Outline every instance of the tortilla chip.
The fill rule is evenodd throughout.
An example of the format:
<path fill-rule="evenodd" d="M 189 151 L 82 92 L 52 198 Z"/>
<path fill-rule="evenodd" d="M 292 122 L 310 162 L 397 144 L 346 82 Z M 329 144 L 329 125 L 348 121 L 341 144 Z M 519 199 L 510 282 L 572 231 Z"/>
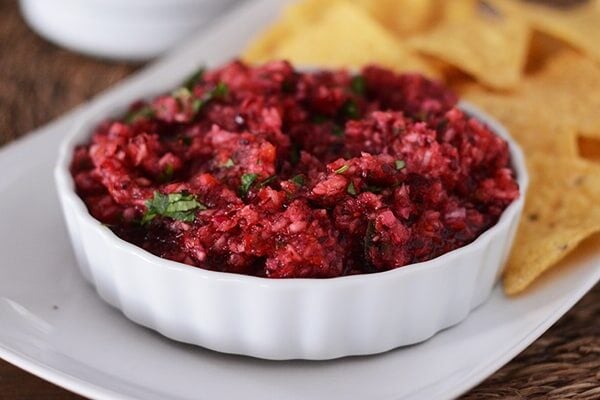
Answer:
<path fill-rule="evenodd" d="M 540 71 L 546 64 L 549 60 L 563 51 L 567 45 L 566 43 L 556 38 L 537 31 L 533 31 L 531 38 L 525 70 L 525 74 L 534 74 Z"/>
<path fill-rule="evenodd" d="M 271 59 L 271 55 L 282 39 L 291 34 L 290 26 L 281 21 L 270 27 L 259 35 L 256 39 L 251 42 L 242 55 L 243 60 L 250 63 L 261 63 Z"/>
<path fill-rule="evenodd" d="M 576 135 L 600 140 L 600 68 L 590 61 L 572 51 L 568 50 L 558 54 L 548 60 L 541 70 L 523 82 L 518 89 L 510 93 L 500 93 L 488 91 L 473 84 L 463 85 L 457 89 L 464 97 L 487 111 L 501 121 L 527 152 L 543 151 L 554 155 L 577 156 Z"/>
<path fill-rule="evenodd" d="M 506 294 L 513 295 L 522 291 L 541 274 L 559 261 L 576 247 L 582 241 L 600 230 L 600 167 L 582 160 L 547 157 L 541 154 L 529 157 L 528 162 L 531 184 L 524 212 L 514 246 L 504 274 L 504 286 Z"/>
<path fill-rule="evenodd" d="M 363 8 L 374 18 L 386 28 L 400 37 L 405 37 L 431 26 L 440 13 L 441 0 L 352 0 L 358 5 Z"/>
<path fill-rule="evenodd" d="M 596 162 L 600 162 L 600 139 L 595 139 L 583 137 L 578 137 L 578 142 L 577 140 L 579 155 L 580 157 Z"/>
<path fill-rule="evenodd" d="M 516 87 L 519 82 L 525 64 L 530 35 L 530 30 L 526 22 L 503 3 L 487 1 L 471 2 L 459 2 L 451 1 L 443 21 L 431 30 L 408 40 L 409 45 L 423 53 L 443 60 L 474 76 L 477 80 L 490 87 L 503 89 Z"/>
<path fill-rule="evenodd" d="M 521 89 L 522 95 L 527 97 L 529 101 L 538 106 L 547 110 L 545 118 L 560 118 L 565 125 L 571 127 L 583 136 L 600 139 L 600 67 L 593 62 L 572 51 L 564 51 L 548 61 L 545 67 L 528 82 L 523 85 Z"/>
<path fill-rule="evenodd" d="M 310 22 L 317 20 L 325 9 L 339 0 L 332 0 L 325 2 L 321 0 L 305 0 L 300 2 L 289 5 L 283 12 L 278 21 L 263 32 L 249 44 L 242 56 L 245 61 L 252 63 L 261 63 L 273 59 L 273 53 L 281 41 L 291 36 L 303 28 L 307 27 Z"/>
<path fill-rule="evenodd" d="M 408 71 L 419 72 L 432 77 L 438 77 L 438 72 L 420 57 L 395 39 L 391 33 L 382 27 L 361 8 L 348 2 L 340 1 L 324 9 L 318 20 L 310 22 L 310 26 L 300 30 L 290 37 L 283 38 L 272 54 L 272 58 L 289 60 L 297 65 L 333 67 L 357 67 L 374 63 L 400 71 Z"/>
<path fill-rule="evenodd" d="M 515 5 L 521 9 L 523 13 L 530 22 L 534 28 L 563 40 L 591 57 L 597 61 L 600 61 L 600 0 L 590 0 L 583 4 L 566 8 L 558 8 L 543 4 L 537 4 L 512 0 Z"/>
<path fill-rule="evenodd" d="M 575 158 L 578 152 L 575 129 L 565 124 L 558 118 L 547 115 L 547 110 L 532 102 L 515 94 L 506 95 L 491 92 L 476 85 L 472 84 L 462 87 L 461 91 L 464 98 L 476 105 L 495 118 L 506 127 L 510 134 L 520 145 L 527 154 L 539 152 L 554 156 L 570 157 Z"/>
<path fill-rule="evenodd" d="M 450 88 L 455 92 L 458 92 L 460 88 L 466 85 L 474 84 L 473 78 L 469 75 L 461 70 L 453 66 L 443 62 L 436 59 L 431 60 L 427 59 L 440 73 L 443 77 L 443 82 Z"/>

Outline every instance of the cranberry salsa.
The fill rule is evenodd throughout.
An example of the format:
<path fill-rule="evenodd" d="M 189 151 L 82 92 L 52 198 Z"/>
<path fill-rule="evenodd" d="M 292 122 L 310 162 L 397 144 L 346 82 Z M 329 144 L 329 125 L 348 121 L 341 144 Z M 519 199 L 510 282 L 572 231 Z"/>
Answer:
<path fill-rule="evenodd" d="M 372 65 L 356 75 L 343 70 L 298 72 L 288 62 L 274 62 L 255 68 L 236 60 L 220 68 L 198 72 L 174 92 L 133 104 L 123 117 L 105 122 L 96 128 L 88 144 L 76 147 L 71 167 L 77 191 L 92 215 L 124 239 L 162 257 L 206 269 L 275 278 L 320 278 L 376 272 L 428 260 L 470 243 L 497 221 L 505 208 L 520 195 L 511 167 L 507 143 L 480 122 L 458 109 L 456 96 L 440 84 L 416 74 L 398 74 Z"/>

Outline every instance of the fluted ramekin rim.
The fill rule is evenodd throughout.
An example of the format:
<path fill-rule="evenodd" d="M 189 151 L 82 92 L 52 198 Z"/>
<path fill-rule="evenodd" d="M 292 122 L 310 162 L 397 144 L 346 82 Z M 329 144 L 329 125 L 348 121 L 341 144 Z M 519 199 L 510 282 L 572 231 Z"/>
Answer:
<path fill-rule="evenodd" d="M 69 202 L 68 212 L 76 214 L 81 221 L 91 226 L 101 234 L 104 240 L 111 242 L 114 246 L 143 260 L 148 264 L 161 268 L 167 268 L 175 273 L 191 273 L 198 274 L 200 278 L 228 281 L 277 289 L 284 288 L 301 287 L 305 285 L 335 287 L 340 285 L 355 284 L 362 281 L 366 284 L 380 280 L 399 279 L 409 274 L 422 273 L 433 268 L 438 268 L 455 258 L 467 256 L 498 235 L 506 234 L 513 220 L 518 217 L 523 206 L 529 181 L 525 160 L 522 150 L 503 125 L 474 105 L 466 101 L 460 101 L 459 108 L 486 125 L 495 133 L 508 143 L 512 166 L 520 191 L 520 196 L 505 209 L 497 222 L 476 238 L 473 242 L 429 260 L 375 273 L 352 275 L 328 278 L 268 278 L 227 272 L 213 271 L 162 258 L 120 238 L 106 226 L 92 216 L 81 198 L 76 194 L 74 181 L 69 170 L 69 166 L 75 146 L 89 138 L 95 125 L 123 110 L 129 102 L 125 102 L 121 105 L 97 103 L 85 110 L 62 141 L 54 171 L 56 187 L 60 195 Z"/>

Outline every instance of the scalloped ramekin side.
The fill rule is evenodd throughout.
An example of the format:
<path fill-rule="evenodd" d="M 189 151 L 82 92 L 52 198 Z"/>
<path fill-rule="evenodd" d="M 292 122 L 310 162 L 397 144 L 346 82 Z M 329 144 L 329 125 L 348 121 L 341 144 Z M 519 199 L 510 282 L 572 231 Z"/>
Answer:
<path fill-rule="evenodd" d="M 390 274 L 385 278 L 366 282 L 360 279 L 348 280 L 310 280 L 301 285 L 282 287 L 268 280 L 261 284 L 240 279 L 208 279 L 192 267 L 174 270 L 153 257 L 143 257 L 123 246 L 115 245 L 101 229 L 70 210 L 69 199 L 61 196 L 78 260 L 83 273 L 104 300 L 120 310 L 131 320 L 176 340 L 223 352 L 276 360 L 293 359 L 323 360 L 353 355 L 373 354 L 426 340 L 437 332 L 461 321 L 488 296 L 502 267 L 519 213 L 514 214 L 514 222 L 488 236 L 476 246 L 464 248 L 464 252 L 454 252 L 430 268 L 408 270 Z"/>
<path fill-rule="evenodd" d="M 159 258 L 120 239 L 90 215 L 82 201 L 75 193 L 68 166 L 74 144 L 86 138 L 95 115 L 108 115 L 91 109 L 84 122 L 68 135 L 63 144 L 55 171 L 56 185 L 77 260 L 83 274 L 105 301 L 119 309 L 132 321 L 157 331 L 170 338 L 223 352 L 276 360 L 293 359 L 323 360 L 353 355 L 373 354 L 426 340 L 437 332 L 461 321 L 488 297 L 508 256 L 523 206 L 527 179 L 522 153 L 500 125 L 472 106 L 466 104 L 467 111 L 486 122 L 500 135 L 508 140 L 523 195 L 505 210 L 499 222 L 470 244 L 432 260 L 381 273 L 328 279 L 303 279 L 275 280 L 202 270 Z"/>

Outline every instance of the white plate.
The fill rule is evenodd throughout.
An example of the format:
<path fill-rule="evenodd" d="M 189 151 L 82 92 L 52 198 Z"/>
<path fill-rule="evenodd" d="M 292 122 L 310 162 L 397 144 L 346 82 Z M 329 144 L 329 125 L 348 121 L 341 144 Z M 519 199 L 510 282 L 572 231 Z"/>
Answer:
<path fill-rule="evenodd" d="M 488 301 L 472 313 L 466 321 L 437 335 L 427 342 L 376 356 L 348 358 L 327 362 L 273 362 L 221 354 L 174 342 L 130 322 L 118 312 L 101 301 L 78 273 L 61 216 L 51 174 L 59 139 L 76 117 L 77 111 L 18 142 L 0 150 L 0 206 L 3 211 L 0 230 L 0 357 L 48 380 L 89 397 L 105 399 L 225 399 L 230 398 L 261 399 L 442 399 L 455 397 L 475 385 L 511 359 L 546 330 L 600 279 L 600 254 L 584 250 L 540 281 L 525 296 L 507 300 L 498 286 Z M 212 64 L 221 62 L 239 52 L 247 38 L 274 16 L 282 1 L 276 0 L 257 0 L 249 3 L 222 20 L 205 35 L 94 101 L 108 102 L 120 92 L 134 92 L 144 85 L 161 90 L 173 86 L 204 60 Z"/>

